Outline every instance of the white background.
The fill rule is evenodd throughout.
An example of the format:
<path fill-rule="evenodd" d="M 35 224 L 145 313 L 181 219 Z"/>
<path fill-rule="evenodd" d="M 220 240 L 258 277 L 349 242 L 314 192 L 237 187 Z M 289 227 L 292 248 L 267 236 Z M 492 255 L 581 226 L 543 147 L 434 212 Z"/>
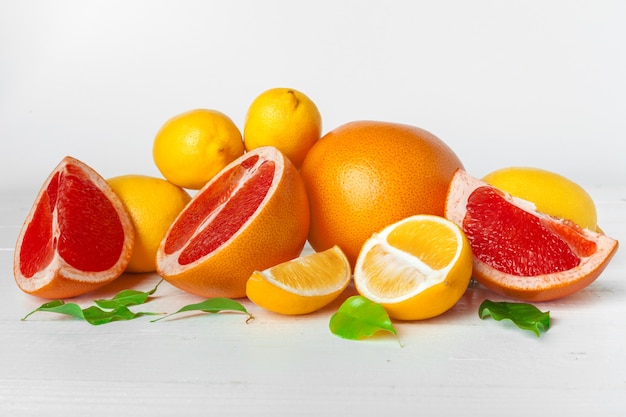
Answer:
<path fill-rule="evenodd" d="M 152 162 L 151 149 L 155 133 L 168 118 L 195 107 L 213 108 L 228 114 L 241 129 L 246 111 L 253 98 L 267 88 L 282 86 L 300 89 L 316 102 L 323 116 L 324 132 L 355 119 L 373 119 L 413 124 L 431 131 L 452 146 L 470 172 L 479 177 L 494 169 L 514 165 L 536 166 L 556 171 L 588 187 L 623 184 L 626 179 L 625 135 L 626 119 L 626 1 L 309 1 L 52 1 L 1 0 L 0 11 L 0 189 L 37 188 L 62 157 L 68 154 L 83 160 L 106 177 L 129 173 L 160 175 Z"/>

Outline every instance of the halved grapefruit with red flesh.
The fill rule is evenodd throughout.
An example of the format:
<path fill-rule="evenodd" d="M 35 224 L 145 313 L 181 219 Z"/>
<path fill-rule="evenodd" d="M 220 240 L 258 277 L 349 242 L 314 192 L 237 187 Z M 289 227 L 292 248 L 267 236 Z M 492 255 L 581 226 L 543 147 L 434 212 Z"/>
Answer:
<path fill-rule="evenodd" d="M 549 301 L 570 295 L 584 288 L 594 281 L 606 267 L 619 246 L 617 241 L 603 234 L 581 228 L 569 220 L 555 218 L 536 211 L 533 203 L 512 196 L 468 174 L 463 170 L 457 170 L 451 182 L 446 200 L 445 216 L 459 225 L 466 234 L 471 245 L 474 257 L 473 276 L 477 281 L 499 294 L 518 299 L 533 302 Z"/>
<path fill-rule="evenodd" d="M 309 206 L 305 187 L 299 173 L 289 160 L 274 147 L 261 147 L 245 154 L 227 166 L 198 192 L 169 228 L 157 252 L 157 271 L 164 279 L 181 289 L 205 297 L 218 297 L 240 298 L 245 296 L 246 282 L 254 270 L 262 270 L 297 257 L 301 252 L 305 244 L 309 226 Z"/>
<path fill-rule="evenodd" d="M 45 298 L 66 298 L 80 295 L 109 283 L 121 275 L 129 262 L 134 241 L 134 231 L 132 221 L 123 204 L 104 179 L 94 170 L 79 160 L 68 156 L 64 158 L 48 177 L 38 194 L 32 208 L 25 221 L 17 241 L 14 256 L 14 274 L 17 284 L 24 292 Z"/>

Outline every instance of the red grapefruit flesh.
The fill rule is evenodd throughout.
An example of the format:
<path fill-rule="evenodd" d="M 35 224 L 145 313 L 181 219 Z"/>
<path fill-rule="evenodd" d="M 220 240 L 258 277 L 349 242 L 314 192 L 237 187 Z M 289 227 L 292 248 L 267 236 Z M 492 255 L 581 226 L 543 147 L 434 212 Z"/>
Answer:
<path fill-rule="evenodd" d="M 25 221 L 17 241 L 14 257 L 14 275 L 17 284 L 24 292 L 45 298 L 65 298 L 77 296 L 105 285 L 120 276 L 128 264 L 132 251 L 134 236 L 132 221 L 121 201 L 101 176 L 83 162 L 69 156 L 64 158 L 48 177 L 38 194 L 32 208 Z"/>
<path fill-rule="evenodd" d="M 167 281 L 185 291 L 206 297 L 220 297 L 240 298 L 245 296 L 246 282 L 254 270 L 262 270 L 297 257 L 303 249 L 308 232 L 310 218 L 308 199 L 300 174 L 288 159 L 274 147 L 261 147 L 245 154 L 227 166 L 198 192 L 169 228 L 157 252 L 157 272 Z"/>
<path fill-rule="evenodd" d="M 474 258 L 473 275 L 476 280 L 495 292 L 509 297 L 532 302 L 546 301 L 560 298 L 576 293 L 590 284 L 598 277 L 608 264 L 618 247 L 617 241 L 603 234 L 581 228 L 570 221 L 556 218 L 536 211 L 533 203 L 512 196 L 478 179 L 472 177 L 460 169 L 454 175 L 447 195 L 445 216 L 462 227 L 470 242 Z"/>

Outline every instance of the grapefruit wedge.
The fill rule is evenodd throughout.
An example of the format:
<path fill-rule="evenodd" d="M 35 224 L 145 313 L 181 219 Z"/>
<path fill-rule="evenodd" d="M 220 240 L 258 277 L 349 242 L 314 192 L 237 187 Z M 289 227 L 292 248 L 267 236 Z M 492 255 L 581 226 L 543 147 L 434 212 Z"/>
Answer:
<path fill-rule="evenodd" d="M 299 173 L 290 161 L 276 148 L 267 146 L 258 148 L 243 155 L 228 165 L 200 190 L 178 216 L 165 234 L 157 252 L 157 272 L 166 280 L 182 290 L 205 297 L 243 298 L 246 294 L 246 282 L 254 270 L 263 270 L 296 257 L 300 254 L 306 241 L 310 220 L 308 200 L 305 187 Z"/>
<path fill-rule="evenodd" d="M 94 170 L 79 160 L 68 156 L 61 161 L 48 177 L 40 190 L 19 234 L 14 255 L 14 275 L 17 284 L 24 292 L 45 298 L 66 298 L 80 295 L 105 285 L 121 275 L 130 260 L 134 241 L 134 231 L 132 221 L 123 204 L 104 179 Z"/>
<path fill-rule="evenodd" d="M 598 278 L 618 248 L 618 241 L 601 233 L 581 228 L 571 221 L 557 218 L 536 211 L 534 203 L 514 197 L 468 174 L 460 168 L 453 176 L 446 200 L 445 216 L 459 225 L 467 235 L 473 254 L 473 278 L 496 293 L 513 298 L 531 302 L 538 302 L 558 299 L 578 292 Z"/>

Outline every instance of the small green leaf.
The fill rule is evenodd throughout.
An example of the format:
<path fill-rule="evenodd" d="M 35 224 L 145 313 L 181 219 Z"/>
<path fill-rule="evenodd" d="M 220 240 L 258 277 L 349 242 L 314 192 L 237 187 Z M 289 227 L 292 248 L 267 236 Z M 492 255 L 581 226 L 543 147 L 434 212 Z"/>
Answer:
<path fill-rule="evenodd" d="M 211 298 L 199 303 L 186 305 L 175 312 L 160 318 L 151 321 L 154 322 L 166 318 L 179 313 L 191 311 L 200 311 L 210 313 L 217 313 L 225 311 L 241 312 L 248 315 L 247 321 L 253 319 L 253 317 L 242 304 L 234 300 L 226 298 L 216 297 L 218 298 Z"/>
<path fill-rule="evenodd" d="M 132 312 L 125 306 L 120 306 L 110 311 L 105 311 L 98 307 L 94 306 L 83 309 L 78 305 L 74 303 L 66 303 L 62 300 L 54 300 L 43 305 L 26 315 L 22 320 L 26 320 L 31 315 L 36 312 L 49 312 L 63 314 L 84 320 L 93 325 L 97 325 L 109 323 L 113 321 L 129 320 L 146 315 L 154 315 L 159 313 L 140 312 L 136 313 Z"/>
<path fill-rule="evenodd" d="M 93 301 L 100 307 L 106 309 L 115 309 L 121 306 L 132 306 L 145 303 L 149 297 L 155 293 L 158 287 L 163 280 L 160 280 L 152 290 L 146 292 L 130 289 L 121 291 L 111 299 L 100 299 Z"/>
<path fill-rule="evenodd" d="M 83 312 L 80 306 L 74 303 L 66 303 L 62 300 L 55 300 L 42 304 L 41 306 L 27 314 L 26 316 L 22 318 L 23 321 L 33 314 L 37 312 L 51 312 L 68 315 L 81 319 L 85 319 L 84 318 Z"/>
<path fill-rule="evenodd" d="M 484 300 L 479 307 L 478 313 L 480 318 L 483 319 L 489 316 L 498 321 L 503 320 L 511 320 L 518 328 L 531 331 L 535 333 L 538 338 L 541 332 L 547 332 L 550 327 L 550 315 L 549 311 L 543 312 L 533 305 L 525 303 L 496 302 L 489 300 Z"/>
<path fill-rule="evenodd" d="M 329 325 L 331 332 L 340 337 L 351 340 L 356 340 L 371 336 L 380 331 L 386 331 L 391 333 L 397 337 L 397 333 L 385 309 L 379 304 L 373 302 L 361 296 L 351 296 L 340 307 L 336 313 L 331 317 Z"/>
<path fill-rule="evenodd" d="M 125 306 L 120 306 L 115 309 L 109 311 L 105 311 L 95 306 L 92 306 L 82 310 L 86 321 L 93 325 L 97 325 L 109 323 L 115 321 L 131 320 L 141 316 L 152 315 L 157 315 L 161 313 L 145 312 L 132 312 Z"/>

